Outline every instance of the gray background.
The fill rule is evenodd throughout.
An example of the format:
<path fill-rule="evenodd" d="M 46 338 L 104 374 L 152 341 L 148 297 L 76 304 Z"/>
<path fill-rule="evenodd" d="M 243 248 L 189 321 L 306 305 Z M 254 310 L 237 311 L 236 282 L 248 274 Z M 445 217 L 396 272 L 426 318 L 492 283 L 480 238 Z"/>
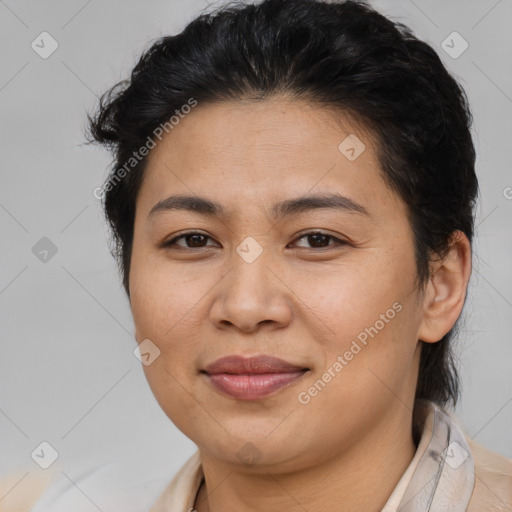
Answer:
<path fill-rule="evenodd" d="M 139 361 L 132 355 L 136 345 L 129 307 L 107 246 L 108 232 L 92 190 L 103 183 L 111 159 L 107 152 L 84 144 L 85 113 L 94 109 L 98 95 L 115 82 L 126 77 L 143 49 L 159 36 L 177 32 L 208 5 L 205 0 L 183 1 L 48 1 L 0 0 L 0 45 L 1 173 L 0 204 L 0 334 L 2 341 L 0 363 L 0 476 L 19 474 L 17 492 L 43 471 L 29 456 L 41 441 L 48 441 L 59 453 L 57 476 L 82 503 L 76 510 L 108 510 L 107 499 L 83 476 L 114 461 L 110 489 L 133 490 L 133 510 L 142 510 L 195 450 L 193 443 L 177 430 L 160 409 L 147 384 Z M 430 43 L 467 90 L 474 116 L 474 130 L 481 195 L 478 207 L 474 267 L 459 345 L 463 395 L 456 414 L 469 437 L 495 451 L 512 458 L 512 380 L 510 371 L 512 320 L 512 173 L 512 83 L 511 34 L 512 4 L 511 0 L 403 1 L 380 0 L 371 2 L 380 12 L 410 25 L 418 36 Z M 42 59 L 30 46 L 42 31 L 48 31 L 60 46 L 48 59 Z M 455 30 L 470 44 L 464 54 L 452 59 L 440 45 Z M 48 237 L 58 250 L 45 264 L 31 250 L 42 237 Z"/>

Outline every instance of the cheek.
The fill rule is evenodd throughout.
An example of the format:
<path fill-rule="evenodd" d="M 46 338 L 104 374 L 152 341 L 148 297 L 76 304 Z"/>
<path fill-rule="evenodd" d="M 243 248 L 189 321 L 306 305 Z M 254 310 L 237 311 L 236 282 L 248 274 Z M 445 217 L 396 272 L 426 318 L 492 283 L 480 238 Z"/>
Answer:
<path fill-rule="evenodd" d="M 328 327 L 329 333 L 323 339 L 323 371 L 331 370 L 337 377 L 331 388 L 338 388 L 332 400 L 341 401 L 374 393 L 383 386 L 378 377 L 389 383 L 392 389 L 398 387 L 410 368 L 411 361 L 417 344 L 418 305 L 414 285 L 416 266 L 410 253 L 375 251 L 375 257 L 369 257 L 359 268 L 355 265 L 319 280 L 303 280 L 303 296 L 307 297 L 307 304 L 321 320 L 316 323 Z M 342 357 L 341 364 L 337 357 Z"/>
<path fill-rule="evenodd" d="M 180 411 L 185 411 L 193 406 L 188 393 L 184 392 L 180 384 L 188 381 L 191 377 L 190 373 L 193 369 L 191 365 L 197 356 L 197 336 L 193 335 L 194 329 L 191 324 L 197 325 L 197 308 L 193 308 L 201 296 L 196 297 L 196 287 L 171 274 L 161 265 L 157 265 L 148 258 L 139 259 L 135 257 L 133 261 L 133 271 L 131 275 L 135 284 L 131 293 L 131 307 L 137 343 L 147 339 L 154 343 L 159 351 L 158 357 L 149 365 L 142 365 L 146 378 L 156 399 L 165 412 L 180 415 Z M 181 419 L 172 417 L 172 421 L 179 423 Z"/>
<path fill-rule="evenodd" d="M 379 294 L 364 293 L 364 290 L 358 290 L 358 295 L 347 291 L 336 296 L 334 300 L 325 299 L 312 305 L 318 311 L 322 311 L 325 322 L 317 322 L 330 330 L 318 346 L 318 350 L 324 353 L 322 364 L 328 370 L 340 357 L 344 375 L 350 372 L 344 371 L 350 366 L 351 379 L 368 378 L 368 370 L 373 367 L 377 373 L 382 370 L 385 374 L 389 374 L 407 364 L 416 344 L 414 337 L 415 331 L 413 306 L 406 297 L 399 293 Z M 348 389 L 358 389 L 352 386 Z"/>
<path fill-rule="evenodd" d="M 162 409 L 179 429 L 185 429 L 197 406 L 191 395 L 192 390 L 188 384 L 192 378 L 193 366 L 198 350 L 194 326 L 200 325 L 197 320 L 198 312 L 194 305 L 199 301 L 194 287 L 171 276 L 160 268 L 147 263 L 139 267 L 134 265 L 134 276 L 138 281 L 131 294 L 131 309 L 135 326 L 136 338 L 139 343 L 146 339 L 152 340 L 160 352 L 158 356 L 150 365 L 142 365 L 145 375 L 154 396 Z"/>
<path fill-rule="evenodd" d="M 147 290 L 149 295 L 142 297 L 142 293 L 133 297 L 132 310 L 138 343 L 147 338 L 154 343 L 160 352 L 158 358 L 150 365 L 143 367 L 147 378 L 157 397 L 163 388 L 165 393 L 180 393 L 178 382 L 187 381 L 195 376 L 194 371 L 200 343 L 199 328 L 202 324 L 199 319 L 200 312 L 181 295 L 175 287 L 173 294 L 152 286 Z"/>
<path fill-rule="evenodd" d="M 198 281 L 184 273 L 178 268 L 173 268 L 160 257 L 156 257 L 149 252 L 139 252 L 134 252 L 130 276 L 131 302 L 131 308 L 137 333 L 138 340 L 152 337 L 163 343 L 168 339 L 172 339 L 194 316 L 195 309 L 208 289 L 205 280 Z"/>
<path fill-rule="evenodd" d="M 317 325 L 323 325 L 331 338 L 343 343 L 356 337 L 361 331 L 372 326 L 377 322 L 380 330 L 384 321 L 386 326 L 395 318 L 397 305 L 393 310 L 393 305 L 397 302 L 401 303 L 405 300 L 413 285 L 413 276 L 408 276 L 407 263 L 395 262 L 382 256 L 382 252 L 374 251 L 375 257 L 362 254 L 359 262 L 349 262 L 324 273 L 305 273 L 290 279 L 294 284 L 294 293 L 303 300 L 304 305 L 296 304 L 305 312 L 310 311 L 316 315 L 308 314 L 316 319 Z M 385 315 L 383 320 L 380 315 Z"/>
<path fill-rule="evenodd" d="M 202 414 L 201 408 L 194 396 L 194 391 L 187 385 L 187 381 L 185 377 L 179 373 L 180 364 L 171 364 L 161 356 L 157 359 L 149 366 L 144 366 L 144 371 L 146 379 L 156 400 L 160 406 L 162 410 L 175 425 L 179 429 L 187 435 L 190 435 L 191 423 L 193 423 L 195 418 L 200 418 L 204 421 Z"/>
<path fill-rule="evenodd" d="M 325 362 L 305 386 L 298 391 L 303 393 L 298 399 L 302 404 L 309 400 L 310 404 L 304 405 L 309 414 L 323 418 L 329 415 L 329 428 L 333 436 L 337 435 L 335 431 L 358 430 L 363 425 L 370 425 L 392 404 L 398 399 L 405 403 L 409 402 L 411 390 L 409 384 L 414 376 L 413 359 L 416 346 L 414 326 L 410 319 L 410 304 L 403 299 L 380 308 L 370 305 L 377 314 L 361 314 L 356 318 L 338 321 L 339 331 L 343 333 L 336 341 L 325 347 Z M 351 411 L 348 415 L 342 412 Z"/>

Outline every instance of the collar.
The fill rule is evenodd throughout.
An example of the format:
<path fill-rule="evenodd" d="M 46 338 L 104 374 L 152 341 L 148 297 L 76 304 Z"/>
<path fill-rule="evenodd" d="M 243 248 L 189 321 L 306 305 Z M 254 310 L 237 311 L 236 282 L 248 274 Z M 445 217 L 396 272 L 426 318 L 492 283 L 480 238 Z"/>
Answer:
<path fill-rule="evenodd" d="M 475 466 L 471 450 L 463 433 L 446 411 L 430 402 L 421 402 L 420 406 L 426 416 L 422 435 L 418 449 L 409 467 L 414 464 L 415 468 L 411 472 L 410 479 L 397 508 L 401 512 L 424 512 L 446 510 L 453 512 L 465 512 L 472 496 L 475 483 Z"/>

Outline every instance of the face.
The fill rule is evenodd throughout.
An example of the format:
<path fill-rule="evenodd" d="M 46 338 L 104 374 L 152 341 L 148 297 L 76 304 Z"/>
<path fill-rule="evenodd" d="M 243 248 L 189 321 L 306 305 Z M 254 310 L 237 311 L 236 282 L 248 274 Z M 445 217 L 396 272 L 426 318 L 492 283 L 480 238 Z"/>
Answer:
<path fill-rule="evenodd" d="M 418 368 L 418 333 L 423 314 L 415 285 L 416 271 L 412 233 L 403 201 L 390 190 L 382 178 L 371 137 L 360 126 L 325 109 L 306 103 L 277 98 L 260 102 L 245 101 L 198 105 L 151 151 L 136 206 L 132 259 L 129 280 L 137 343 L 149 340 L 158 357 L 143 368 L 153 393 L 166 414 L 184 434 L 197 444 L 205 457 L 240 466 L 243 456 L 258 457 L 260 465 L 277 471 L 310 466 L 352 447 L 359 439 L 393 430 L 398 417 L 410 417 Z M 219 358 L 231 356 L 275 356 L 299 368 L 293 375 L 211 377 L 204 370 Z M 172 201 L 170 196 L 191 196 L 196 202 Z M 354 144 L 354 135 L 366 146 Z M 199 198 L 217 205 L 217 211 Z M 213 383 L 227 383 L 222 390 Z"/>

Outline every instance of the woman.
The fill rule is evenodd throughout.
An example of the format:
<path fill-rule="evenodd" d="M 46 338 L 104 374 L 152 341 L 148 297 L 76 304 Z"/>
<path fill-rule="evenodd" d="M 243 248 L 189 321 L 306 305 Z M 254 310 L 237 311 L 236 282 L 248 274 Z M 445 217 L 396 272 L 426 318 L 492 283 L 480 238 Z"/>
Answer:
<path fill-rule="evenodd" d="M 463 308 L 470 272 L 477 180 L 474 170 L 475 154 L 470 132 L 471 116 L 464 91 L 449 74 L 432 48 L 414 37 L 406 27 L 392 22 L 362 3 L 303 0 L 265 0 L 261 4 L 230 7 L 197 18 L 179 35 L 162 38 L 143 55 L 130 78 L 105 95 L 91 125 L 93 139 L 115 150 L 115 164 L 105 185 L 97 191 L 114 235 L 114 250 L 130 302 L 144 371 L 155 397 L 172 422 L 198 446 L 198 451 L 181 469 L 152 508 L 153 512 L 264 510 L 497 511 L 512 508 L 512 462 L 475 444 L 463 434 L 447 408 L 457 402 L 459 387 L 451 351 L 452 333 Z"/>

